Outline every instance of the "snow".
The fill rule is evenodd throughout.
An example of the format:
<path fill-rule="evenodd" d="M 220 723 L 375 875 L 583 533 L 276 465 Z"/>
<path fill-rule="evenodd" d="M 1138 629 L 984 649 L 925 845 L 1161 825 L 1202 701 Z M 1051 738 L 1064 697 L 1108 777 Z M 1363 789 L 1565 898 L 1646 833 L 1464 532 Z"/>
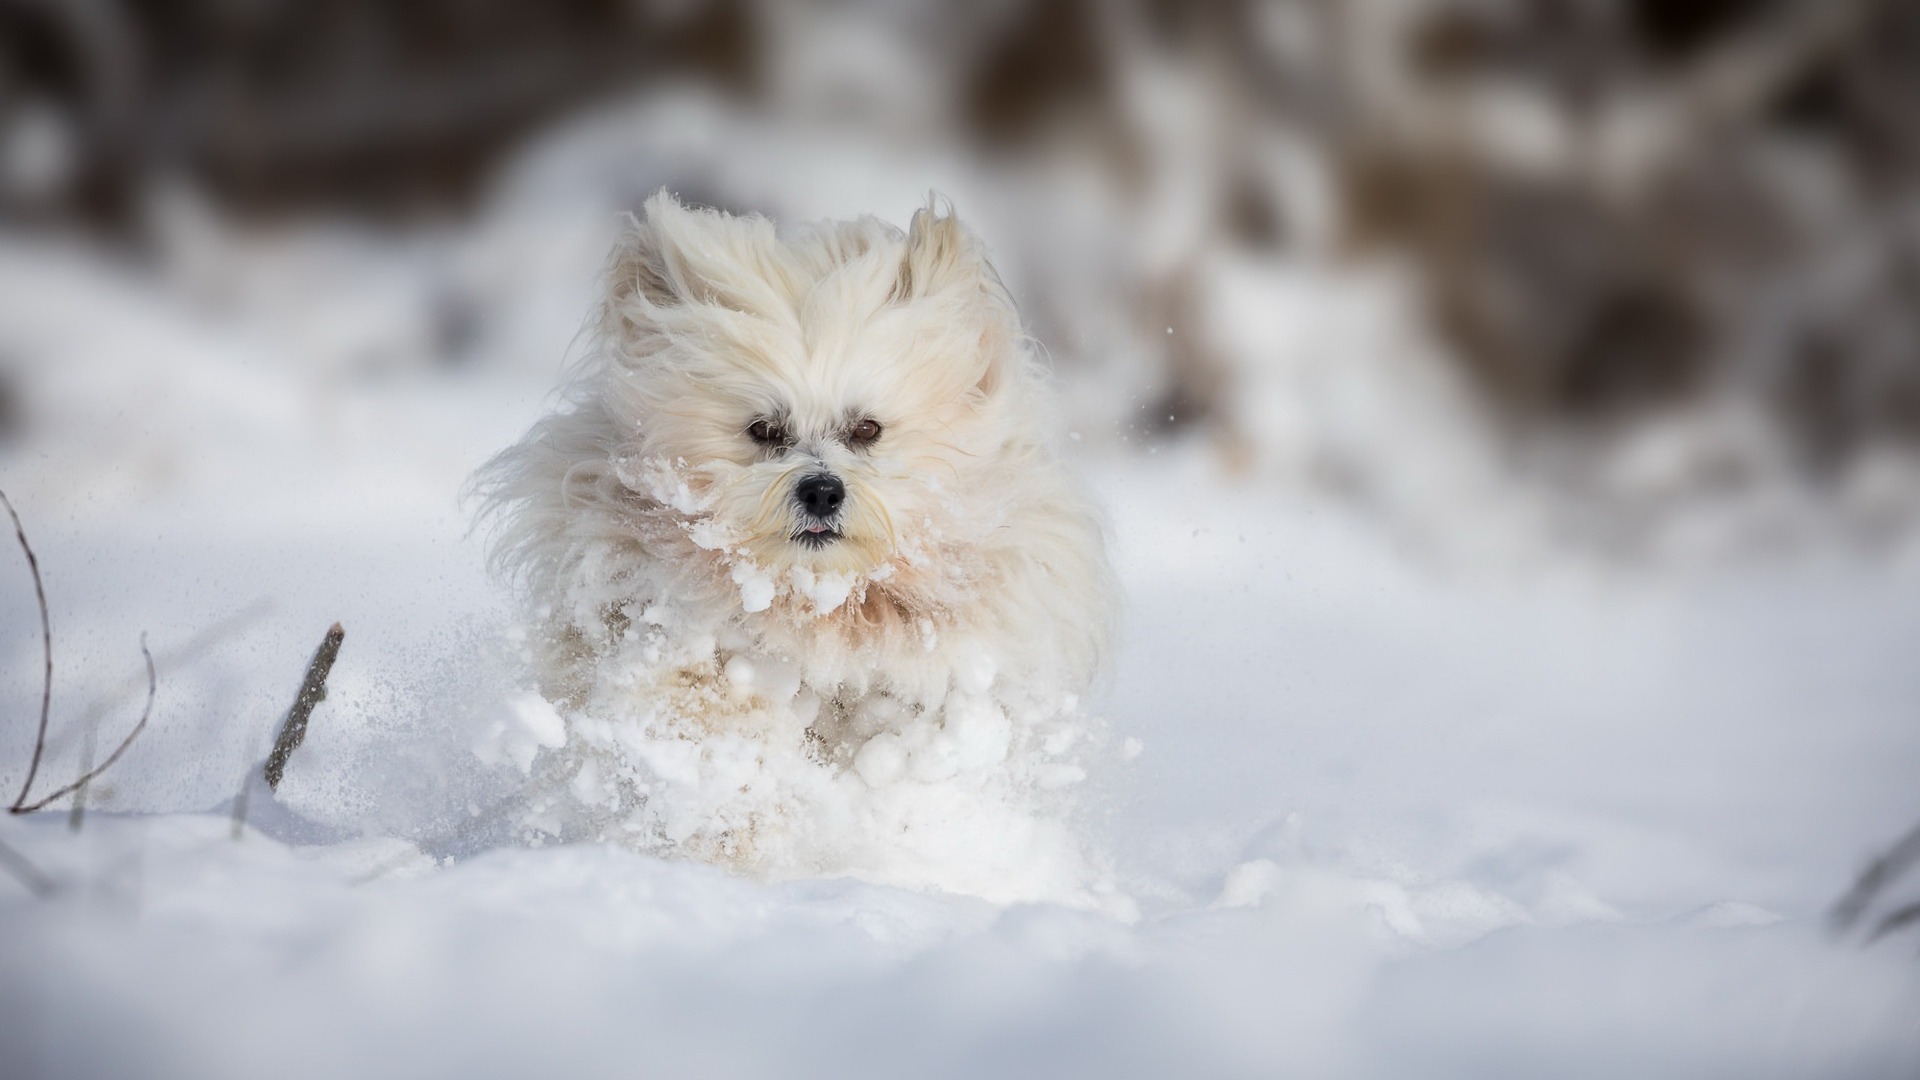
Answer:
<path fill-rule="evenodd" d="M 1108 682 L 1034 745 L 1019 745 L 989 664 L 967 674 L 951 725 L 883 725 L 827 785 L 768 789 L 796 811 L 795 856 L 758 875 L 522 827 L 612 800 L 625 754 L 687 792 L 660 827 L 683 837 L 712 825 L 697 795 L 779 765 L 748 735 L 697 741 L 565 716 L 530 692 L 505 594 L 488 580 L 458 492 L 469 471 L 539 414 L 577 311 L 501 310 L 499 333 L 547 351 L 518 365 L 344 364 L 340 349 L 383 358 L 422 350 L 420 318 L 380 282 L 408 278 L 414 255 L 372 237 L 327 236 L 262 254 L 301 286 L 311 326 L 352 329 L 328 344 L 281 330 L 279 303 L 207 309 L 193 280 L 137 273 L 87 248 L 12 237 L 0 243 L 0 350 L 19 379 L 29 426 L 0 450 L 0 483 L 21 510 L 47 576 L 56 640 L 55 734 L 43 778 L 72 776 L 88 715 L 109 741 L 138 715 L 139 633 L 148 631 L 162 673 L 153 726 L 100 784 L 78 835 L 58 812 L 0 821 L 0 837 L 59 883 L 51 898 L 0 878 L 0 1076 L 667 1075 L 740 1076 L 1912 1076 L 1920 1059 L 1920 971 L 1907 938 L 1867 948 L 1829 936 L 1822 917 L 1864 861 L 1919 816 L 1919 582 L 1910 566 L 1824 551 L 1682 568 L 1600 565 L 1545 547 L 1513 560 L 1437 558 L 1389 520 L 1271 472 L 1236 476 L 1196 444 L 1129 454 L 1088 438 L 1081 463 L 1108 505 L 1129 614 Z M 0 791 L 18 788 L 38 700 L 38 628 L 24 567 L 9 554 L 0 574 Z M 262 754 L 320 635 L 337 618 L 348 632 L 330 687 L 276 797 L 254 786 L 249 829 L 236 841 L 226 808 Z M 1258 394 L 1325 397 L 1332 426 L 1299 434 L 1355 456 L 1407 428 L 1390 373 L 1317 389 L 1292 358 Z M 1373 464 L 1425 514 L 1491 514 L 1483 474 L 1456 500 L 1443 469 L 1402 475 L 1385 456 Z M 1017 764 L 1074 808 L 1061 817 L 998 800 L 984 779 Z M 789 674 L 739 656 L 728 675 L 757 694 L 795 699 Z M 789 588 L 827 605 L 846 582 L 739 579 L 748 605 Z M 1222 303 L 1291 284 L 1224 266 Z M 1312 343 L 1251 330 L 1241 346 L 1306 357 Z M 543 767 L 574 742 L 601 747 L 567 774 Z M 198 646 L 192 640 L 263 598 L 269 604 Z M 1363 333 L 1362 308 L 1330 314 L 1339 335 Z M 1312 313 L 1319 283 L 1288 293 L 1288 310 Z M 938 842 L 882 843 L 904 821 Z M 1443 453 L 1471 458 L 1466 434 L 1441 434 Z M 500 295 L 511 296 L 511 259 L 496 251 Z M 1355 345 L 1387 365 L 1393 342 Z"/>
<path fill-rule="evenodd" d="M 473 754 L 481 763 L 489 765 L 511 764 L 523 775 L 530 774 L 536 757 L 542 748 L 557 749 L 567 743 L 566 722 L 551 703 L 531 692 L 517 695 L 507 701 L 505 710 L 473 744 Z"/>

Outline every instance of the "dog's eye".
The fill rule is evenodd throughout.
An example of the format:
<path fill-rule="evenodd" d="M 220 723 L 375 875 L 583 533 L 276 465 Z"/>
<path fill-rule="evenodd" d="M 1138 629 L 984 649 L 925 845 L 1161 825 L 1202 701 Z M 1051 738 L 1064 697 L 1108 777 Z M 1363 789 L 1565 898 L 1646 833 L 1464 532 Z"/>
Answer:
<path fill-rule="evenodd" d="M 763 446 L 782 446 L 787 443 L 785 432 L 773 421 L 763 418 L 753 422 L 747 429 L 748 436 L 757 443 Z"/>
<path fill-rule="evenodd" d="M 846 437 L 850 445 L 861 446 L 870 444 L 879 438 L 882 432 L 882 425 L 870 418 L 865 418 L 856 422 L 847 430 Z"/>

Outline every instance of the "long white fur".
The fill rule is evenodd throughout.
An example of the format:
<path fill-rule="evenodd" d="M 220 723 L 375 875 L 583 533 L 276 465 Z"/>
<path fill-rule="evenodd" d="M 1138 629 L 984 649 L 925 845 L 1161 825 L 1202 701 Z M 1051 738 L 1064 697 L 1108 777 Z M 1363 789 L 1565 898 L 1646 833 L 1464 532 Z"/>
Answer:
<path fill-rule="evenodd" d="M 615 608 L 665 599 L 717 614 L 765 650 L 798 664 L 809 687 L 839 695 L 881 689 L 911 701 L 938 702 L 957 662 L 988 652 L 1004 678 L 1034 679 L 1076 691 L 1095 673 L 1112 625 L 1114 598 L 1098 513 L 1057 461 L 1045 377 L 1013 305 L 976 240 L 952 214 L 923 208 L 905 233 L 874 218 L 814 225 L 782 238 L 767 219 L 684 207 L 664 191 L 650 199 L 612 253 L 597 346 L 573 375 L 561 408 L 486 467 L 480 483 L 499 522 L 494 556 L 547 615 L 549 687 L 562 697 L 579 694 L 584 662 L 638 612 L 615 618 Z M 848 487 L 846 539 L 816 551 L 796 543 L 792 480 L 824 465 Z M 794 571 L 852 578 L 846 602 L 822 612 L 793 583 Z M 745 433 L 763 415 L 784 416 L 799 440 L 795 450 L 769 458 Z M 765 610 L 745 611 L 737 571 L 743 563 L 774 581 L 777 595 Z M 848 448 L 834 434 L 855 413 L 879 420 L 884 433 L 868 452 Z M 729 543 L 704 548 L 692 531 L 701 522 Z"/>

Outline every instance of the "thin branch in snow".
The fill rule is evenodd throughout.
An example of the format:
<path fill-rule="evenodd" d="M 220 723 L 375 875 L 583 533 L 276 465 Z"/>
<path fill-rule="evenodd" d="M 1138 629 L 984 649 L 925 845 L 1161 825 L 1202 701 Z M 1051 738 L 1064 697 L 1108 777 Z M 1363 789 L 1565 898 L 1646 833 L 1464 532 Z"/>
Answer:
<path fill-rule="evenodd" d="M 264 764 L 263 773 L 270 790 L 276 791 L 291 753 L 302 743 L 311 712 L 326 696 L 325 684 L 344 639 L 344 629 L 337 621 L 331 627 L 310 661 L 300 690 L 284 721 Z M 232 840 L 243 839 L 248 812 L 254 765 L 249 764 L 232 804 Z"/>
<path fill-rule="evenodd" d="M 78 790 L 115 764 L 147 725 L 150 719 L 157 690 L 157 677 L 152 656 L 143 633 L 140 648 L 146 664 L 148 686 L 146 702 L 139 721 L 123 740 L 106 759 L 97 766 L 85 772 L 76 780 L 30 805 L 22 806 L 17 804 L 11 808 L 11 813 L 20 814 L 35 812 L 62 797 Z"/>
<path fill-rule="evenodd" d="M 44 664 L 42 694 L 37 733 L 30 765 L 20 791 L 10 808 L 15 813 L 21 813 L 44 753 L 50 712 L 50 703 L 53 678 L 53 665 L 49 610 L 37 558 L 27 539 L 21 519 L 4 491 L 0 491 L 0 500 L 12 521 L 18 542 L 25 555 L 33 581 L 42 631 Z"/>
<path fill-rule="evenodd" d="M 64 795 L 84 791 L 85 786 L 117 761 L 146 726 L 150 718 L 157 689 L 155 666 L 143 632 L 140 645 L 147 673 L 147 699 L 140 720 L 108 758 L 97 767 L 89 768 L 83 763 L 82 776 L 31 805 L 27 800 L 46 750 L 53 672 L 50 621 L 44 586 L 36 555 L 26 537 L 21 520 L 10 499 L 0 490 L 0 500 L 12 521 L 18 542 L 26 556 L 34 584 L 43 637 L 43 686 L 39 720 L 30 765 L 20 791 L 8 811 L 14 814 L 31 813 L 43 808 Z M 78 829 L 82 814 L 81 795 L 77 799 L 71 827 Z M 94 732 L 90 724 L 87 736 L 86 760 L 91 760 Z"/>
<path fill-rule="evenodd" d="M 265 764 L 265 778 L 270 789 L 276 791 L 290 755 L 303 741 L 310 715 L 315 707 L 326 698 L 326 681 L 344 640 L 344 628 L 337 622 L 331 626 L 308 666 L 302 687 L 288 714 Z"/>

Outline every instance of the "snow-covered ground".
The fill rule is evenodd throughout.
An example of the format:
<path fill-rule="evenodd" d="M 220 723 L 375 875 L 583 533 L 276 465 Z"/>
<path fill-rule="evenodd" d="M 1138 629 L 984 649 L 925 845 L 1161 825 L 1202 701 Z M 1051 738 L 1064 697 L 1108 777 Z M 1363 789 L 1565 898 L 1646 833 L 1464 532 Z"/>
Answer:
<path fill-rule="evenodd" d="M 50 897 L 0 876 L 0 1076 L 46 1076 L 1597 1076 L 1909 1077 L 1920 1071 L 1920 972 L 1909 937 L 1867 948 L 1829 938 L 1823 915 L 1865 860 L 1919 816 L 1920 578 L 1909 565 L 1812 552 L 1699 569 L 1617 568 L 1540 551 L 1520 564 L 1439 559 L 1358 509 L 1269 476 L 1234 478 L 1197 444 L 1099 451 L 1081 463 L 1108 503 L 1128 605 L 1122 649 L 1096 703 L 1114 736 L 1083 797 L 1080 830 L 1128 901 L 1101 912 L 835 879 L 765 882 L 604 846 L 529 847 L 488 813 L 523 780 L 473 754 L 521 677 L 499 647 L 510 605 L 488 580 L 458 492 L 469 471 L 539 414 L 566 341 L 539 362 L 434 366 L 433 279 L 402 244 L 297 238 L 218 288 L 180 267 L 149 275 L 70 243 L 0 242 L 0 373 L 11 374 L 26 422 L 0 449 L 0 481 L 25 518 L 48 582 L 56 642 L 55 735 L 39 790 L 72 776 L 88 716 L 109 746 L 138 714 L 143 631 L 161 668 L 153 725 L 99 785 L 78 835 L 59 811 L 0 821 L 0 839 L 54 880 Z M 25 565 L 9 550 L 0 561 L 0 784 L 9 799 L 25 772 L 39 692 L 39 630 Z M 236 842 L 224 809 L 267 744 L 325 627 L 338 619 L 348 636 L 329 691 L 274 803 L 254 792 L 253 828 Z M 506 313 L 495 336 L 518 342 L 579 317 Z"/>

